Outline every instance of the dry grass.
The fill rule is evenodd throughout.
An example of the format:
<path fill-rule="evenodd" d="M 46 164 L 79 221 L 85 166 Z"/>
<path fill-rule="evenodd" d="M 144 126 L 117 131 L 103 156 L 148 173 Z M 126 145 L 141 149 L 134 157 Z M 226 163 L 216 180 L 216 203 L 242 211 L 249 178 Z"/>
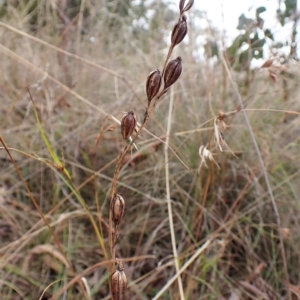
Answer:
<path fill-rule="evenodd" d="M 180 299 L 171 241 L 167 199 L 171 202 L 179 266 L 185 299 L 287 299 L 288 289 L 294 298 L 300 297 L 299 279 L 300 257 L 300 204 L 300 138 L 299 63 L 289 63 L 285 68 L 294 77 L 288 76 L 288 100 L 284 101 L 283 79 L 285 72 L 279 75 L 276 83 L 270 79 L 266 70 L 257 71 L 249 88 L 243 88 L 243 74 L 234 74 L 234 78 L 240 88 L 250 122 L 262 156 L 279 213 L 282 227 L 279 233 L 276 219 L 261 167 L 241 112 L 224 121 L 231 126 L 224 133 L 226 143 L 238 158 L 227 152 L 220 152 L 214 142 L 214 120 L 219 111 L 234 112 L 239 104 L 229 81 L 224 90 L 222 67 L 213 67 L 207 62 L 196 62 L 191 55 L 197 46 L 194 42 L 198 32 L 191 25 L 188 42 L 174 51 L 183 58 L 183 72 L 173 91 L 160 100 L 146 129 L 136 141 L 138 151 L 134 149 L 126 157 L 118 179 L 118 191 L 126 201 L 126 209 L 115 251 L 117 256 L 122 258 L 128 282 L 127 299 Z M 33 29 L 23 9 L 11 9 L 0 21 L 13 27 L 14 31 L 0 23 L 0 92 L 1 134 L 39 208 L 53 231 L 52 235 L 28 196 L 25 186 L 6 152 L 1 148 L 0 217 L 0 299 L 39 299 L 44 291 L 43 299 L 49 299 L 58 292 L 63 291 L 59 299 L 84 299 L 89 289 L 91 299 L 108 299 L 108 222 L 109 192 L 117 158 L 123 144 L 119 126 L 107 114 L 120 121 L 125 111 L 134 109 L 138 122 L 142 121 L 147 103 L 144 89 L 147 76 L 153 68 L 162 68 L 167 48 L 154 31 L 138 39 L 128 29 L 125 18 L 119 27 L 117 40 L 102 16 L 100 4 L 91 9 L 89 23 L 75 13 L 74 21 L 67 26 L 63 25 L 57 13 L 49 6 L 39 6 L 37 12 L 38 27 Z M 43 129 L 55 152 L 72 176 L 72 185 L 68 184 L 64 169 L 54 162 L 42 138 L 29 95 L 29 88 Z M 200 160 L 198 150 L 201 145 L 207 145 L 221 169 L 212 160 L 198 172 Z M 285 272 L 279 237 L 283 237 L 289 282 Z M 170 24 L 161 16 L 160 27 L 166 29 L 164 36 L 172 29 L 173 19 Z M 50 47 L 48 43 L 76 55 L 67 56 Z M 88 285 L 79 280 L 81 275 L 85 276 Z M 63 28 L 69 31 L 64 40 L 62 34 Z M 96 42 L 90 43 L 90 37 L 94 37 Z M 99 132 L 103 132 L 97 146 Z M 44 77 L 46 71 L 52 76 Z M 86 34 L 81 34 L 83 26 Z"/>

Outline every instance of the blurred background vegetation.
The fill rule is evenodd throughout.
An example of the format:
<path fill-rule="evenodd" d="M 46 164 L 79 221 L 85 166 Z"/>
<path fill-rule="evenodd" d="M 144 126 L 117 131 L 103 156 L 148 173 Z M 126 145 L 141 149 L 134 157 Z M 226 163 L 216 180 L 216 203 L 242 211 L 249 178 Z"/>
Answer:
<path fill-rule="evenodd" d="M 101 248 L 87 214 L 57 168 L 49 163 L 53 158 L 47 148 L 34 113 L 35 108 L 44 133 L 56 155 L 65 166 L 99 228 L 107 247 L 108 193 L 114 169 L 114 163 L 122 144 L 119 126 L 106 117 L 111 114 L 118 119 L 131 108 L 142 121 L 146 105 L 145 84 L 148 74 L 155 68 L 162 69 L 171 31 L 178 17 L 177 1 L 115 0 L 1 0 L 0 5 L 0 122 L 1 134 L 42 212 L 52 227 L 61 247 L 53 237 L 30 199 L 27 191 L 9 157 L 2 147 L 0 153 L 0 299 L 49 299 L 75 276 L 59 253 L 62 249 L 77 275 L 97 263 L 105 261 L 105 249 Z M 181 275 L 186 299 L 299 299 L 300 239 L 300 134 L 299 65 L 297 51 L 297 27 L 299 14 L 296 0 L 284 0 L 284 9 L 278 9 L 277 16 L 283 27 L 287 21 L 293 23 L 289 45 L 284 45 L 274 39 L 272 28 L 265 28 L 262 14 L 266 7 L 256 6 L 256 19 L 251 19 L 242 14 L 236 22 L 240 33 L 223 52 L 230 63 L 265 164 L 281 220 L 279 229 L 258 159 L 241 111 L 224 120 L 229 125 L 224 135 L 228 147 L 221 153 L 214 141 L 214 119 L 219 112 L 233 112 L 240 106 L 220 57 L 223 33 L 209 21 L 198 3 L 188 13 L 189 35 L 176 51 L 183 59 L 183 73 L 174 87 L 174 102 L 169 156 L 170 181 L 176 238 L 180 264 L 184 264 L 207 239 L 213 242 Z M 119 190 L 126 202 L 126 210 L 117 247 L 117 257 L 131 259 L 124 265 L 129 284 L 127 299 L 152 299 L 176 272 L 173 263 L 166 199 L 164 148 L 170 92 L 162 98 L 147 129 L 151 134 L 144 132 L 137 141 L 137 150 L 127 157 L 119 179 Z M 109 299 L 108 272 L 105 266 L 99 266 L 86 275 L 92 299 Z M 211 161 L 199 171 L 200 158 L 198 152 L 200 145 L 208 147 L 221 169 Z M 78 284 L 66 289 L 60 299 L 84 299 Z M 176 281 L 160 299 L 180 299 Z M 260 68 L 252 69 L 251 60 L 264 57 L 266 63 Z M 264 48 L 268 40 L 272 56 L 265 57 Z M 279 240 L 280 234 L 284 241 L 285 257 L 283 258 Z M 283 55 L 279 51 L 283 46 L 290 46 L 290 53 Z M 198 25 L 199 19 L 208 21 L 205 28 Z M 198 36 L 205 36 L 205 43 L 197 43 Z"/>

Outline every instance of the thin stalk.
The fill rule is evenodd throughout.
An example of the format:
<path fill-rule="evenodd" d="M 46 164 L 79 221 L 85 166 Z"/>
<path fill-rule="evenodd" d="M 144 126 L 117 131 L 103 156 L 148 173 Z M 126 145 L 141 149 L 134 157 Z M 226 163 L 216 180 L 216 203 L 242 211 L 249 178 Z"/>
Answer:
<path fill-rule="evenodd" d="M 171 238 L 172 247 L 173 253 L 176 272 L 176 274 L 179 274 L 179 267 L 178 257 L 176 244 L 176 240 L 174 228 L 172 208 L 171 202 L 169 178 L 169 164 L 168 147 L 170 138 L 169 138 L 171 130 L 172 113 L 174 102 L 174 90 L 173 85 L 171 88 L 169 108 L 168 117 L 166 137 L 165 148 L 164 146 L 165 158 L 165 169 L 166 187 L 166 191 L 168 211 L 169 223 Z M 180 296 L 180 299 L 183 300 L 185 299 L 182 282 L 180 274 L 177 277 Z"/>
<path fill-rule="evenodd" d="M 160 92 L 151 100 L 152 106 L 150 104 L 146 109 L 143 121 L 140 126 L 135 135 L 132 139 L 129 145 L 126 146 L 126 143 L 123 144 L 122 149 L 119 155 L 116 165 L 111 186 L 110 197 L 110 208 L 114 197 L 116 193 L 116 187 L 122 162 L 125 156 L 132 147 L 134 143 L 145 126 L 153 112 L 156 104 L 160 98 L 168 89 L 163 88 L 161 92 Z M 115 255 L 114 251 L 116 236 L 117 232 L 113 233 L 113 229 L 112 212 L 109 208 L 109 246 L 111 258 L 112 261 L 115 261 Z M 174 47 L 172 42 L 169 48 L 167 56 L 165 62 L 162 74 L 163 74 L 167 63 L 172 53 Z M 111 272 L 113 269 L 113 264 L 111 264 Z"/>
<path fill-rule="evenodd" d="M 116 193 L 117 183 L 122 163 L 123 160 L 125 156 L 131 148 L 141 132 L 149 119 L 153 111 L 153 106 L 151 110 L 151 108 L 147 108 L 144 118 L 144 119 L 136 134 L 132 139 L 132 140 L 129 145 L 126 146 L 126 141 L 123 142 L 122 149 L 117 160 L 116 166 L 115 168 L 111 186 L 110 197 L 109 220 L 109 248 L 112 262 L 115 262 L 115 249 L 114 251 L 117 232 L 113 232 L 113 228 L 114 228 L 113 224 L 112 215 L 111 204 L 113 200 Z M 161 94 L 159 94 L 153 100 L 157 102 Z M 114 263 L 112 263 L 110 269 L 112 272 Z"/>
<path fill-rule="evenodd" d="M 115 243 L 117 234 L 116 230 L 117 230 L 116 226 L 114 226 L 112 217 L 112 213 L 111 204 L 114 197 L 116 193 L 116 188 L 119 172 L 121 167 L 122 161 L 126 153 L 125 151 L 126 149 L 126 141 L 123 141 L 122 149 L 119 156 L 115 169 L 112 182 L 110 199 L 109 220 L 109 244 L 110 256 L 114 263 L 115 263 Z M 114 227 L 114 232 L 113 230 Z"/>

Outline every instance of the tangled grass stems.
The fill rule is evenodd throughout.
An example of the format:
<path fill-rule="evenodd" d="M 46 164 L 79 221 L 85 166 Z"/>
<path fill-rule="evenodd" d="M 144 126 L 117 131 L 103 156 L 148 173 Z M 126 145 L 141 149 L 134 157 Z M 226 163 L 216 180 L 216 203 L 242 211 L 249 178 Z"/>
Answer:
<path fill-rule="evenodd" d="M 286 281 L 289 282 L 289 275 L 287 265 L 285 250 L 282 233 L 281 228 L 281 222 L 279 213 L 272 189 L 264 162 L 260 151 L 253 131 L 248 117 L 245 111 L 243 110 L 243 114 L 245 122 L 258 158 L 261 169 L 264 177 L 268 192 L 274 211 L 277 224 L 277 229 L 279 237 L 281 254 L 282 256 L 283 264 L 286 277 Z M 235 80 L 234 80 L 232 72 L 228 62 L 225 57 L 222 51 L 219 51 L 222 62 L 225 68 L 231 83 L 233 87 L 234 92 L 238 100 L 241 109 L 243 107 L 243 102 L 238 88 Z M 291 300 L 292 298 L 290 290 L 288 290 L 288 299 Z"/>
<path fill-rule="evenodd" d="M 120 74 L 93 62 L 89 60 L 82 58 L 82 57 L 55 46 L 43 40 L 33 36 L 12 26 L 11 26 L 0 21 L 0 26 L 27 38 L 40 44 L 46 46 L 46 47 L 64 55 L 70 57 L 87 65 L 93 67 L 97 69 L 105 72 L 124 81 L 124 82 L 135 96 L 138 99 L 142 102 L 142 100 L 136 92 L 126 77 Z"/>
<path fill-rule="evenodd" d="M 62 288 L 53 295 L 50 300 L 55 300 L 59 299 L 59 295 L 60 296 L 68 289 L 76 283 L 80 281 L 82 277 L 87 276 L 89 273 L 98 268 L 101 267 L 107 266 L 113 262 L 109 260 L 107 260 L 98 263 L 85 269 L 84 271 L 73 278 Z M 129 262 L 133 261 L 149 259 L 150 258 L 155 259 L 155 257 L 150 255 L 142 255 L 142 256 L 131 258 L 126 258 L 122 259 L 124 263 L 125 262 Z"/>
<path fill-rule="evenodd" d="M 139 149 L 129 149 L 123 160 L 116 185 L 116 191 L 124 196 L 127 206 L 124 220 L 119 225 L 118 202 L 114 203 L 113 232 L 120 232 L 120 238 L 114 237 L 116 261 L 120 259 L 128 273 L 128 289 L 126 298 L 152 299 L 163 287 L 164 292 L 161 298 L 181 297 L 178 286 L 179 276 L 182 280 L 185 299 L 229 298 L 233 289 L 243 298 L 253 298 L 245 285 L 237 286 L 241 277 L 250 277 L 260 263 L 265 262 L 267 266 L 256 278 L 269 285 L 276 299 L 288 299 L 286 281 L 275 217 L 260 165 L 241 116 L 225 119 L 229 130 L 224 132 L 224 139 L 232 147 L 239 160 L 234 159 L 224 148 L 220 150 L 214 142 L 215 129 L 224 116 L 215 113 L 215 109 L 223 108 L 225 116 L 236 113 L 228 111 L 236 101 L 229 81 L 222 84 L 222 79 L 228 78 L 225 68 L 219 63 L 213 66 L 185 57 L 196 48 L 195 34 L 191 32 L 188 43 L 181 48 L 185 73 L 179 89 L 175 88 L 171 134 L 167 134 L 169 93 L 159 99 L 154 112 L 153 99 L 156 89 L 149 89 L 148 106 L 149 120 L 135 142 Z M 7 52 L 3 57 L 2 113 L 3 137 L 43 213 L 57 236 L 67 256 L 78 274 L 97 263 L 110 258 L 108 240 L 104 239 L 107 258 L 99 245 L 87 213 L 76 198 L 79 190 L 104 238 L 108 232 L 107 210 L 113 174 L 119 155 L 131 142 L 123 142 L 114 131 L 121 122 L 115 112 L 133 108 L 139 117 L 143 105 L 121 78 L 48 46 L 0 25 L 3 35 L 2 44 L 26 61 L 21 61 Z M 280 84 L 285 74 L 278 74 L 277 84 L 267 80 L 263 72 L 255 72 L 251 88 L 243 91 L 243 99 L 248 105 L 243 110 L 247 113 L 266 167 L 280 216 L 291 285 L 299 280 L 295 270 L 299 256 L 297 239 L 298 221 L 298 169 L 295 163 L 299 157 L 298 137 L 299 113 L 298 92 L 297 62 L 292 65 L 287 64 L 285 69 L 293 72 L 295 77 L 288 79 L 290 101 L 282 102 Z M 45 262 L 49 254 L 31 252 L 44 243 L 58 249 L 48 228 L 33 206 L 3 147 L 1 147 L 2 179 L 0 187 L 2 247 L 2 283 L 1 298 L 19 297 L 18 290 L 24 297 L 38 299 L 43 291 L 48 299 L 74 279 L 67 266 L 53 255 L 52 260 L 60 268 L 52 268 L 54 264 Z M 62 32 L 69 28 L 68 46 L 64 49 L 126 75 L 126 79 L 139 83 L 144 71 L 143 65 L 152 67 L 161 53 L 156 47 L 143 49 L 144 41 L 136 40 L 126 31 L 124 37 L 124 51 L 119 52 L 119 40 L 111 41 L 105 47 L 101 45 L 102 39 L 113 37 L 102 20 L 89 23 L 87 27 L 78 20 L 71 25 L 40 23 L 34 28 L 17 14 L 13 17 L 11 13 L 4 20 L 29 33 L 58 46 L 62 38 Z M 61 178 L 64 169 L 48 157 L 31 114 L 33 107 L 28 101 L 26 90 L 28 86 L 33 90 L 37 110 L 55 153 L 63 153 L 63 164 L 70 173 L 76 189 L 72 189 Z M 100 265 L 87 276 L 92 298 L 108 299 L 109 265 Z M 214 243 L 183 272 L 172 280 L 172 286 L 164 287 L 171 277 L 178 274 L 174 261 L 178 260 L 181 268 L 203 243 L 218 231 L 221 241 Z M 83 299 L 76 283 L 62 293 L 69 299 Z M 170 221 L 173 214 L 178 256 L 174 255 Z M 137 262 L 126 260 L 142 254 L 154 254 L 155 258 Z M 234 75 L 237 85 L 242 87 L 245 73 L 237 71 Z M 47 74 L 73 88 L 74 93 L 53 81 Z M 149 82 L 164 82 L 157 70 Z M 287 123 L 282 123 L 281 115 L 291 106 Z M 210 161 L 209 152 L 221 167 L 219 172 Z M 30 264 L 27 275 L 23 271 L 22 262 L 28 260 Z M 50 14 L 38 10 L 37 15 L 42 20 Z M 202 171 L 197 173 L 198 162 L 204 160 Z M 165 33 L 150 35 L 152 42 Z M 102 115 L 105 119 L 105 126 L 99 132 Z M 115 273 L 115 279 L 122 280 L 124 273 Z M 96 106 L 82 102 L 76 93 Z M 101 145 L 93 143 L 98 132 Z M 144 120 L 140 117 L 136 128 L 137 132 Z M 62 70 L 61 57 L 69 69 Z M 140 85 L 133 86 L 141 98 Z M 85 35 L 79 36 L 80 28 L 86 29 Z M 131 61 L 131 53 L 138 53 L 137 58 Z M 172 214 L 166 204 L 171 200 Z M 161 67 L 168 64 L 163 56 Z M 117 262 L 118 272 L 123 271 Z M 203 146 L 198 156 L 199 144 Z M 107 112 L 118 118 L 109 117 Z"/>
<path fill-rule="evenodd" d="M 29 197 L 33 204 L 35 208 L 38 212 L 41 217 L 48 228 L 49 231 L 53 237 L 57 246 L 59 249 L 65 260 L 68 265 L 69 270 L 71 271 L 74 276 L 76 276 L 75 270 L 74 269 L 71 263 L 68 259 L 63 250 L 62 246 L 52 228 L 42 212 L 26 182 L 18 166 L 10 152 L 2 136 L 0 136 L 0 141 L 12 162 L 16 171 L 24 186 L 27 192 Z M 84 287 L 82 283 L 79 284 L 80 288 L 84 298 L 88 300 Z"/>
<path fill-rule="evenodd" d="M 155 297 L 152 298 L 152 300 L 158 300 L 163 294 L 174 282 L 191 264 L 195 261 L 197 257 L 205 251 L 209 246 L 212 243 L 213 239 L 211 238 L 212 239 L 207 239 L 207 241 L 196 251 L 195 252 L 184 265 L 180 268 L 179 272 L 175 274 L 155 296 Z"/>

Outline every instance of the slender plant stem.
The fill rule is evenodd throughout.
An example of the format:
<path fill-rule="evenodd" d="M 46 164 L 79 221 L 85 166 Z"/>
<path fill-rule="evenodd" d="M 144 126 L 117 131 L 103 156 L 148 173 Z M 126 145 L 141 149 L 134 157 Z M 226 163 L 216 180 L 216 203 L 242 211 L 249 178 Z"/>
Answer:
<path fill-rule="evenodd" d="M 169 138 L 171 130 L 172 113 L 174 102 L 174 88 L 173 86 L 171 87 L 170 98 L 167 127 L 165 147 L 164 146 L 165 158 L 165 171 L 166 187 L 166 191 L 168 211 L 169 223 L 171 238 L 172 247 L 173 253 L 176 272 L 176 274 L 179 274 L 179 266 L 177 250 L 176 244 L 176 240 L 174 228 L 172 208 L 171 202 L 170 187 L 169 180 L 170 182 L 169 173 L 169 159 L 168 152 Z M 177 280 L 178 280 L 178 284 L 180 296 L 180 299 L 183 300 L 185 299 L 182 282 L 181 277 L 182 276 L 178 275 Z"/>
<path fill-rule="evenodd" d="M 172 51 L 174 47 L 172 43 L 168 51 L 168 53 L 165 60 L 164 66 L 162 71 L 162 75 L 161 75 L 163 79 L 163 77 L 165 72 L 166 66 L 171 55 Z"/>
<path fill-rule="evenodd" d="M 119 155 L 114 172 L 114 173 L 111 186 L 110 197 L 109 221 L 109 245 L 111 260 L 114 261 L 115 259 L 115 251 L 114 251 L 117 232 L 113 232 L 113 224 L 112 217 L 111 204 L 116 193 L 117 183 L 122 163 L 123 160 L 125 156 L 131 148 L 141 132 L 149 119 L 150 115 L 154 111 L 148 108 L 145 115 L 144 119 L 141 125 L 136 134 L 132 140 L 129 145 L 126 146 L 126 141 L 123 142 L 122 149 Z M 111 264 L 111 271 L 113 268 L 113 264 Z M 159 95 L 155 98 L 155 99 L 159 99 Z"/>
<path fill-rule="evenodd" d="M 146 110 L 143 121 L 140 126 L 135 135 L 128 146 L 126 146 L 126 140 L 122 147 L 122 150 L 119 155 L 116 165 L 111 186 L 110 197 L 110 208 L 114 197 L 116 193 L 116 188 L 120 170 L 121 168 L 122 162 L 125 156 L 131 148 L 148 121 L 154 110 L 156 104 L 160 98 L 166 91 L 165 89 L 161 89 L 163 90 L 160 92 L 151 100 L 152 106 L 149 104 Z M 112 213 L 111 209 L 109 209 L 109 245 L 110 253 L 112 261 L 116 260 L 115 259 L 115 255 L 114 251 L 115 243 L 117 232 L 113 232 L 113 228 Z M 171 55 L 173 49 L 173 45 L 171 44 L 167 55 L 163 71 L 163 73 L 166 66 L 168 60 Z M 113 269 L 113 265 L 111 265 L 111 270 Z"/>
<path fill-rule="evenodd" d="M 110 256 L 113 261 L 115 260 L 115 244 L 116 240 L 117 232 L 116 233 L 117 227 L 113 225 L 112 215 L 111 204 L 115 196 L 116 192 L 116 187 L 118 179 L 118 177 L 122 162 L 124 155 L 125 157 L 126 151 L 125 153 L 126 147 L 126 141 L 123 141 L 122 148 L 121 152 L 120 152 L 118 160 L 115 169 L 112 182 L 111 189 L 110 199 L 109 220 L 109 240 Z"/>

